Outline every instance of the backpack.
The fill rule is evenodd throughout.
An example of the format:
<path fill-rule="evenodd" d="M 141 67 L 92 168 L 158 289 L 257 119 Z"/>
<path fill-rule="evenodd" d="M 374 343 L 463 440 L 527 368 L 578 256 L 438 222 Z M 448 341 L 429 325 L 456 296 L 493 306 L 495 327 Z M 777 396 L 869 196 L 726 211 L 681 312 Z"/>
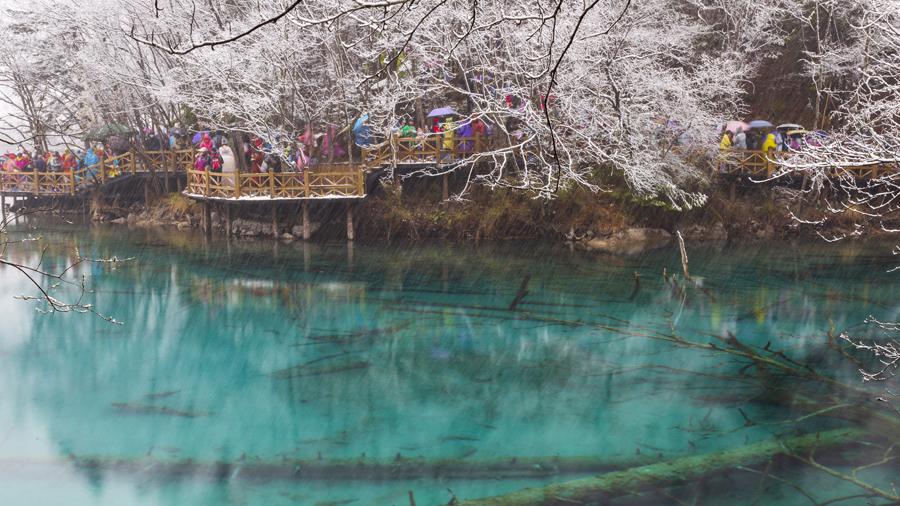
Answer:
<path fill-rule="evenodd" d="M 222 159 L 220 154 L 217 153 L 211 157 L 211 166 L 212 164 L 211 170 L 214 172 L 221 172 L 223 163 Z"/>

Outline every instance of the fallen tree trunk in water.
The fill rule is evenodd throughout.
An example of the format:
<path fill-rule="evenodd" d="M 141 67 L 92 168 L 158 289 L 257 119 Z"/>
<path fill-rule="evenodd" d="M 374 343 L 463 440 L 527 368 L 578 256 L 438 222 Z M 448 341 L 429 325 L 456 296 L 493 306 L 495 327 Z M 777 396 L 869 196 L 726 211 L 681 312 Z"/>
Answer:
<path fill-rule="evenodd" d="M 558 474 L 581 474 L 607 472 L 673 460 L 679 456 L 647 455 L 619 456 L 545 457 L 507 457 L 490 459 L 405 457 L 399 455 L 386 458 L 366 457 L 339 459 L 261 459 L 254 457 L 245 457 L 232 461 L 221 461 L 172 457 L 164 458 L 91 455 L 83 456 L 70 455 L 66 461 L 39 461 L 32 459 L 0 459 L 0 465 L 13 463 L 27 465 L 73 465 L 77 468 L 105 470 L 155 475 L 201 478 L 233 478 L 317 480 L 404 480 L 424 478 L 459 479 L 484 479 L 541 478 Z"/>
<path fill-rule="evenodd" d="M 701 478 L 725 474 L 738 468 L 762 464 L 779 455 L 792 453 L 806 456 L 816 450 L 831 448 L 855 442 L 868 432 L 857 428 L 846 428 L 782 440 L 769 440 L 715 453 L 688 457 L 668 462 L 653 464 L 534 489 L 525 489 L 509 494 L 481 499 L 461 501 L 455 506 L 568 506 L 593 502 L 602 502 L 637 492 L 667 487 L 694 481 Z"/>

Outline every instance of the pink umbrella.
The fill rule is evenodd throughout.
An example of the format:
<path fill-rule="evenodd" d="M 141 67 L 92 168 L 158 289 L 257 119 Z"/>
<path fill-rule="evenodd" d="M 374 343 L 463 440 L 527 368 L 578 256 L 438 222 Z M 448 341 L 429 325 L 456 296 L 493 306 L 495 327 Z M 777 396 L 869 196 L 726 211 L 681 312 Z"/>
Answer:
<path fill-rule="evenodd" d="M 729 131 L 736 132 L 737 127 L 741 127 L 742 131 L 747 132 L 751 128 L 749 124 L 741 121 L 732 121 L 727 123 L 726 130 Z"/>

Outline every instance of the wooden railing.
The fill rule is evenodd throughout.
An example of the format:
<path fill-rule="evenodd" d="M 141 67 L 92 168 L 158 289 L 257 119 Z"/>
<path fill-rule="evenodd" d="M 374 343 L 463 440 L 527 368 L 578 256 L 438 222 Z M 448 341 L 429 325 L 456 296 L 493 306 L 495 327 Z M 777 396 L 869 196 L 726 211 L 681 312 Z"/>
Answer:
<path fill-rule="evenodd" d="M 362 165 L 345 166 L 329 166 L 319 165 L 313 167 L 313 171 L 258 174 L 223 173 L 188 170 L 188 186 L 185 192 L 191 196 L 207 198 L 236 200 L 265 199 L 300 199 L 357 198 L 365 196 L 365 181 L 366 171 Z"/>
<path fill-rule="evenodd" d="M 150 171 L 151 167 L 156 170 L 164 170 L 167 166 L 172 170 L 182 172 L 190 168 L 193 156 L 193 150 L 177 150 L 164 152 L 128 152 L 105 160 L 101 159 L 99 163 L 72 171 L 58 172 L 32 170 L 12 172 L 0 171 L 0 192 L 21 192 L 36 195 L 55 195 L 66 194 L 73 195 L 94 185 L 104 185 L 127 173 L 133 175 Z"/>
<path fill-rule="evenodd" d="M 678 153 L 688 158 L 697 165 L 702 164 L 702 158 L 706 157 L 711 171 L 724 174 L 745 175 L 768 179 L 779 173 L 785 165 L 790 166 L 790 159 L 802 155 L 796 152 L 769 151 L 733 150 L 718 150 L 714 151 L 691 148 L 674 148 Z M 848 163 L 840 166 L 836 165 L 827 169 L 828 174 L 837 177 L 845 176 L 859 179 L 873 179 L 889 173 L 900 173 L 900 167 L 896 164 L 874 164 L 856 165 Z M 797 170 L 792 172 L 801 172 Z"/>
<path fill-rule="evenodd" d="M 362 158 L 368 170 L 372 170 L 386 165 L 409 164 L 433 164 L 437 165 L 457 163 L 471 158 L 491 149 L 491 139 L 477 135 L 473 137 L 459 137 L 445 138 L 439 135 L 428 136 L 423 138 L 402 138 L 393 134 L 388 140 L 380 144 L 362 148 Z"/>
<path fill-rule="evenodd" d="M 188 173 L 188 195 L 201 198 L 234 199 L 269 198 L 275 199 L 355 198 L 365 196 L 365 173 L 382 167 L 403 164 L 454 164 L 475 158 L 491 148 L 490 138 L 474 137 L 446 139 L 440 136 L 408 139 L 393 137 L 380 145 L 362 148 L 363 164 L 314 165 L 302 172 L 287 172 L 274 174 L 212 173 L 193 171 L 194 149 L 142 152 L 128 152 L 74 172 L 24 171 L 8 172 L 0 171 L 0 191 L 39 195 L 74 195 L 94 185 L 104 185 L 126 174 L 135 175 L 153 170 Z M 674 147 L 675 153 L 694 165 L 708 167 L 711 173 L 754 176 L 762 179 L 774 176 L 791 157 L 799 156 L 797 152 L 721 150 L 689 147 Z M 900 173 L 900 164 L 847 165 L 829 169 L 831 175 L 869 179 L 880 177 L 888 173 Z M 523 149 L 524 157 L 534 149 Z"/>

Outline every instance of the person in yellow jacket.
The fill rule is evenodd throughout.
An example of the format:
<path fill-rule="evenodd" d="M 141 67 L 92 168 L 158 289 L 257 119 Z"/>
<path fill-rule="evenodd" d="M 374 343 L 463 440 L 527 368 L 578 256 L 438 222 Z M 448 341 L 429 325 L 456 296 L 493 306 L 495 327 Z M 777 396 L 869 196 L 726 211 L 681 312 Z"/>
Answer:
<path fill-rule="evenodd" d="M 724 150 L 729 149 L 732 145 L 732 139 L 731 141 L 732 131 L 726 131 L 721 140 L 719 148 L 720 150 Z"/>
<path fill-rule="evenodd" d="M 729 161 L 729 157 L 727 151 L 732 145 L 732 137 L 733 133 L 730 131 L 726 131 L 721 139 L 719 148 L 720 152 L 718 159 L 717 167 L 719 172 L 726 172 L 726 165 Z"/>
<path fill-rule="evenodd" d="M 454 130 L 452 121 L 452 117 L 448 117 L 445 122 L 443 126 L 443 134 L 445 139 L 443 143 L 443 150 L 452 150 L 454 147 L 453 136 L 454 138 Z"/>
<path fill-rule="evenodd" d="M 770 131 L 765 138 L 761 148 L 762 151 L 767 152 L 772 147 L 773 151 L 777 148 L 777 144 L 774 133 Z"/>

